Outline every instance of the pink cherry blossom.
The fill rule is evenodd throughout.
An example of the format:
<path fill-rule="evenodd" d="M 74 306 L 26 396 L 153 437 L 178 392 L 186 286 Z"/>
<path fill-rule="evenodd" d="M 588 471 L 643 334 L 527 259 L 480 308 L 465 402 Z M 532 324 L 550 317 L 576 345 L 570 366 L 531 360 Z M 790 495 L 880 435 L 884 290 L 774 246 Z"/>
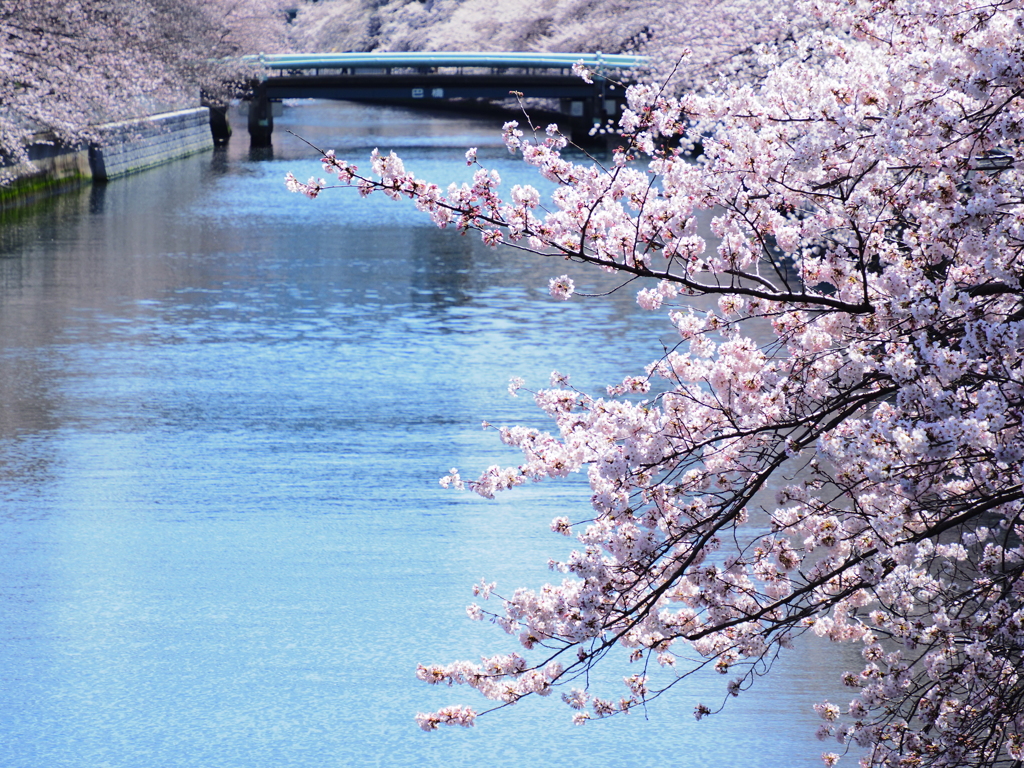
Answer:
<path fill-rule="evenodd" d="M 640 306 L 667 314 L 666 348 L 658 339 L 646 370 L 627 372 L 603 394 L 580 391 L 561 379 L 532 395 L 551 423 L 550 431 L 500 426 L 499 438 L 522 452 L 521 464 L 489 467 L 466 486 L 486 497 L 525 483 L 586 472 L 593 508 L 555 518 L 553 531 L 576 537 L 576 549 L 550 565 L 558 578 L 538 588 L 491 592 L 494 608 L 471 610 L 504 630 L 524 652 L 419 668 L 425 682 L 470 686 L 499 707 L 557 688 L 577 725 L 646 706 L 703 666 L 723 673 L 723 699 L 756 694 L 758 676 L 803 633 L 811 642 L 856 643 L 863 661 L 843 675 L 850 703 L 819 702 L 820 735 L 842 745 L 821 759 L 834 766 L 850 744 L 863 748 L 868 766 L 1010 766 L 1024 754 L 1024 438 L 1024 15 L 1016 2 L 857 0 L 842 4 L 797 0 L 744 50 L 742 72 L 718 82 L 699 66 L 678 80 L 630 85 L 621 148 L 603 164 L 566 152 L 557 133 L 535 135 L 511 121 L 504 127 L 505 146 L 558 188 L 543 202 L 520 189 L 503 195 L 500 179 L 481 166 L 470 183 L 441 191 L 394 160 L 374 165 L 375 175 L 339 174 L 341 183 L 412 200 L 439 225 L 501 234 L 504 242 L 638 280 Z M 586 684 L 590 668 L 616 664 L 615 646 L 629 657 L 620 688 Z M 551 280 L 551 294 L 566 299 L 576 287 L 565 277 Z M 467 720 L 444 710 L 420 721 L 434 725 Z M 749 17 L 740 11 L 722 18 L 736 24 Z M 716 711 L 701 703 L 697 720 Z"/>
<path fill-rule="evenodd" d="M 574 291 L 574 283 L 572 279 L 565 274 L 557 278 L 552 278 L 549 282 L 549 291 L 552 296 L 565 300 L 569 299 L 572 295 Z"/>

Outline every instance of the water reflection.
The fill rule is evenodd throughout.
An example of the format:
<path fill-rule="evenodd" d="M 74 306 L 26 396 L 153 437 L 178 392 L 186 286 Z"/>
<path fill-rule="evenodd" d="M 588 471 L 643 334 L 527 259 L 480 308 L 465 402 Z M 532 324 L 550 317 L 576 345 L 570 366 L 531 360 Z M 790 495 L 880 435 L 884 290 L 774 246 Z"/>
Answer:
<path fill-rule="evenodd" d="M 414 729 L 412 713 L 472 697 L 422 686 L 413 678 L 416 663 L 465 657 L 503 647 L 501 633 L 463 618 L 470 585 L 484 575 L 508 585 L 543 583 L 548 558 L 564 556 L 565 541 L 546 531 L 551 516 L 586 507 L 587 488 L 574 482 L 525 488 L 493 503 L 441 491 L 435 480 L 454 464 L 469 470 L 516 458 L 478 427 L 480 421 L 543 423 L 528 401 L 504 393 L 511 374 L 541 386 L 553 368 L 569 372 L 580 387 L 594 389 L 634 372 L 658 354 L 671 329 L 663 317 L 638 310 L 628 290 L 599 301 L 552 302 L 546 295 L 546 279 L 569 269 L 583 290 L 608 290 L 609 276 L 488 249 L 477 240 L 426 226 L 411 207 L 339 193 L 314 203 L 283 191 L 283 172 L 319 173 L 307 147 L 280 129 L 287 126 L 318 144 L 364 154 L 371 146 L 400 149 L 421 174 L 448 181 L 466 172 L 461 152 L 474 144 L 510 185 L 533 177 L 508 157 L 490 123 L 358 106 L 308 104 L 292 107 L 279 122 L 272 156 L 253 157 L 242 142 L 186 161 L 2 214 L 0 237 L 0 526 L 7 551 L 0 562 L 0 763 L 7 768 L 122 766 L 514 766 L 570 762 L 612 767 L 819 765 L 811 704 L 835 688 L 835 674 L 853 665 L 820 645 L 782 663 L 781 676 L 708 723 L 694 724 L 692 706 L 725 695 L 721 678 L 703 678 L 639 716 L 574 729 L 554 702 L 532 703 L 481 722 L 477 730 L 425 735 Z"/>

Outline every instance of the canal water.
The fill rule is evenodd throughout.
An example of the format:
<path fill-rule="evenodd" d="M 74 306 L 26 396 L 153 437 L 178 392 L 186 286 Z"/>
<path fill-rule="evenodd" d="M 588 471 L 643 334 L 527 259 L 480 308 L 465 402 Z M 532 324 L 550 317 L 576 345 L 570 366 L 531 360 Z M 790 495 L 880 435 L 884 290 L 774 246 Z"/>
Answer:
<path fill-rule="evenodd" d="M 609 277 L 553 261 L 484 247 L 477 238 L 434 229 L 410 206 L 336 189 L 315 202 L 284 191 L 283 174 L 319 174 L 313 151 L 285 130 L 358 160 L 375 147 L 399 150 L 418 173 L 444 182 L 469 177 L 462 155 L 470 145 L 511 184 L 534 180 L 500 145 L 499 127 L 488 121 L 361 106 L 309 102 L 290 104 L 278 122 L 273 152 L 250 153 L 243 132 L 227 148 L 0 214 L 0 765 L 6 768 L 281 768 L 353 766 L 460 768 L 580 764 L 603 768 L 815 766 L 839 745 L 817 742 L 813 703 L 827 697 L 846 704 L 836 676 L 856 664 L 855 650 L 808 642 L 778 664 L 774 675 L 714 717 L 695 723 L 694 705 L 722 703 L 725 678 L 700 675 L 642 712 L 574 728 L 568 709 L 551 697 L 482 717 L 476 728 L 422 733 L 412 717 L 448 703 L 483 704 L 468 691 L 432 688 L 415 680 L 415 665 L 514 649 L 511 637 L 465 616 L 473 583 L 485 576 L 507 589 L 546 582 L 548 558 L 564 556 L 571 543 L 547 530 L 551 517 L 587 518 L 587 488 L 579 479 L 518 489 L 493 502 L 439 488 L 437 479 L 455 465 L 468 474 L 518 458 L 479 423 L 544 423 L 528 397 L 511 398 L 505 389 L 511 375 L 539 388 L 555 368 L 592 390 L 639 371 L 673 335 L 665 317 L 636 308 L 632 288 L 591 300 L 556 301 L 546 294 L 547 279 L 569 270 L 583 290 L 609 290 Z M 624 667 L 595 682 L 616 694 Z"/>

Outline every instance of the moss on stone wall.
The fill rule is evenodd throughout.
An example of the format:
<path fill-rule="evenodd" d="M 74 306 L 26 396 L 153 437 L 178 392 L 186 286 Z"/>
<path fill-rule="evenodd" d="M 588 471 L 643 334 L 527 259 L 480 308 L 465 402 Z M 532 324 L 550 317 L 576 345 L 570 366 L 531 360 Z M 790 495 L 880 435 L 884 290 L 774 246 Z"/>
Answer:
<path fill-rule="evenodd" d="M 30 202 L 41 196 L 78 188 L 91 182 L 91 174 L 79 174 L 56 178 L 43 174 L 18 178 L 5 185 L 0 185 L 0 206 L 5 206 L 16 203 Z"/>

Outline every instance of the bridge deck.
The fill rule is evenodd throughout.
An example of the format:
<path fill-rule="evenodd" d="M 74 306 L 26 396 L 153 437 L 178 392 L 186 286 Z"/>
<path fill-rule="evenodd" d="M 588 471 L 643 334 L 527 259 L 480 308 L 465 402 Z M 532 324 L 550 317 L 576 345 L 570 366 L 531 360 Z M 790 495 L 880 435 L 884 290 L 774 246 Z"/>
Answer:
<path fill-rule="evenodd" d="M 459 68 L 478 67 L 494 69 L 510 68 L 527 69 L 569 69 L 577 62 L 598 73 L 607 70 L 629 70 L 645 66 L 649 62 L 646 57 L 620 54 L 542 53 L 508 52 L 375 52 L 366 53 L 261 54 L 244 58 L 269 70 L 396 68 Z"/>

